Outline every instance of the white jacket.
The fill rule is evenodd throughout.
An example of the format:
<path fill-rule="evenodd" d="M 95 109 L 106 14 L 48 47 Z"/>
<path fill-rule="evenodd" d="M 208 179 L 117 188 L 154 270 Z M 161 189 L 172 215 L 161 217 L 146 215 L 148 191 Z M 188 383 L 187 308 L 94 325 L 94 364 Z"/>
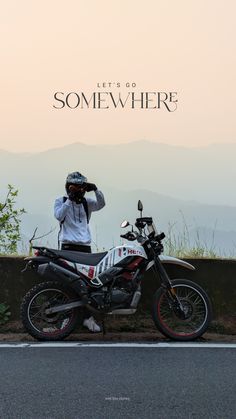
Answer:
<path fill-rule="evenodd" d="M 61 223 L 62 222 L 61 228 L 59 236 L 59 240 L 63 243 L 71 243 L 81 245 L 91 245 L 91 235 L 89 225 L 87 221 L 87 216 L 83 204 L 76 204 L 75 202 L 68 199 L 63 203 L 63 197 L 55 199 L 54 210 L 54 215 L 57 220 Z M 88 220 L 91 216 L 91 212 L 100 210 L 105 206 L 105 202 L 104 197 L 102 192 L 96 189 L 95 193 L 96 199 L 90 197 L 86 197 L 88 208 Z"/>

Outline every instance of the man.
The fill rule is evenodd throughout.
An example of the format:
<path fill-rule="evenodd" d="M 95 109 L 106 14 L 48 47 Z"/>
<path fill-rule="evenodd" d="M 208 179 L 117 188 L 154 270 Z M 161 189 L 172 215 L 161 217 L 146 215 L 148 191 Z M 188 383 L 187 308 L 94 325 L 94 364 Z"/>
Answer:
<path fill-rule="evenodd" d="M 105 205 L 105 200 L 102 192 L 98 190 L 95 184 L 89 183 L 87 182 L 87 178 L 78 172 L 68 174 L 65 185 L 67 196 L 56 198 L 54 206 L 54 213 L 55 217 L 60 223 L 59 241 L 61 242 L 61 250 L 68 250 L 91 253 L 91 234 L 89 226 L 89 221 L 91 216 L 91 212 L 101 210 Z M 93 332 L 100 332 L 101 328 L 90 314 L 89 310 L 86 310 L 83 325 Z M 95 199 L 90 197 L 85 198 L 85 192 L 95 191 Z"/>

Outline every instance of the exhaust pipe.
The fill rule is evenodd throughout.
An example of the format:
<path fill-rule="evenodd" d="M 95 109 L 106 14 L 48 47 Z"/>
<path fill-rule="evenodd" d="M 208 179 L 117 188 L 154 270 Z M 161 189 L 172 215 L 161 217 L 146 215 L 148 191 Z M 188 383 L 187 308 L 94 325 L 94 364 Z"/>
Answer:
<path fill-rule="evenodd" d="M 72 281 L 81 279 L 80 276 L 52 262 L 47 262 L 49 263 L 41 264 L 38 267 L 38 273 L 43 276 L 47 275 L 54 274 L 65 280 L 67 281 L 65 282 L 72 282 Z"/>
<path fill-rule="evenodd" d="M 60 266 L 59 266 L 52 262 L 47 262 L 49 263 L 39 265 L 38 268 L 37 272 L 42 276 L 50 276 L 54 278 L 52 279 L 58 279 L 58 278 L 64 282 L 69 284 L 78 294 L 81 298 L 84 304 L 88 304 L 88 294 L 87 287 L 85 283 L 81 278 L 80 276 Z"/>

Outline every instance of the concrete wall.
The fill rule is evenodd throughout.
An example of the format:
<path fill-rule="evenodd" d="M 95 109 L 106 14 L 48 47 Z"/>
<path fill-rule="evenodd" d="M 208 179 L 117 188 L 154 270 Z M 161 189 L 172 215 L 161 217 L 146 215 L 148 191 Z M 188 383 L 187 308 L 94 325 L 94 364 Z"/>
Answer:
<path fill-rule="evenodd" d="M 185 278 L 195 281 L 205 289 L 209 295 L 212 301 L 215 318 L 226 315 L 236 315 L 236 260 L 206 259 L 185 259 L 196 267 L 196 271 L 192 271 L 172 265 L 165 265 L 166 268 L 171 278 Z M 23 296 L 35 283 L 42 282 L 42 278 L 32 272 L 28 272 L 23 274 L 20 272 L 26 264 L 22 257 L 2 257 L 0 259 L 0 279 L 1 283 L 0 290 L 0 302 L 5 302 L 10 305 L 12 314 L 11 319 L 19 319 L 19 307 Z M 153 294 L 159 286 L 159 282 L 150 271 L 144 278 L 142 287 L 143 291 L 140 307 L 139 305 L 140 310 L 146 310 L 150 308 Z"/>

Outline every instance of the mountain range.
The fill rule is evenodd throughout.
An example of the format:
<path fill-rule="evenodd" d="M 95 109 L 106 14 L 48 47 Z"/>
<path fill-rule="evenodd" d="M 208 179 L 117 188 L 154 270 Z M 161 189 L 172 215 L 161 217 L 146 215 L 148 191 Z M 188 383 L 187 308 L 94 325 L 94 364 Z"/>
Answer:
<path fill-rule="evenodd" d="M 38 225 L 40 234 L 46 232 L 52 227 L 57 227 L 57 223 L 53 216 L 53 204 L 56 197 L 64 195 L 64 187 L 66 174 L 77 169 L 87 176 L 89 181 L 94 182 L 104 193 L 107 204 L 103 210 L 93 215 L 91 226 L 93 231 L 93 237 L 99 249 L 119 243 L 120 223 L 125 217 L 132 221 L 137 215 L 137 200 L 142 199 L 144 206 L 144 214 L 153 216 L 157 222 L 159 229 L 175 228 L 177 232 L 181 232 L 187 226 L 192 241 L 200 231 L 207 243 L 214 237 L 216 248 L 228 253 L 233 249 L 236 242 L 236 196 L 232 187 L 236 180 L 236 166 L 233 159 L 236 154 L 236 144 L 213 144 L 207 147 L 191 148 L 141 141 L 126 144 L 110 145 L 87 145 L 78 143 L 38 153 L 11 153 L 0 149 L 0 173 L 2 188 L 0 196 L 2 201 L 8 183 L 19 189 L 17 205 L 26 209 L 27 213 L 23 218 L 22 231 L 26 241 L 32 234 L 34 228 Z M 44 239 L 52 244 L 56 244 L 56 231 Z"/>

